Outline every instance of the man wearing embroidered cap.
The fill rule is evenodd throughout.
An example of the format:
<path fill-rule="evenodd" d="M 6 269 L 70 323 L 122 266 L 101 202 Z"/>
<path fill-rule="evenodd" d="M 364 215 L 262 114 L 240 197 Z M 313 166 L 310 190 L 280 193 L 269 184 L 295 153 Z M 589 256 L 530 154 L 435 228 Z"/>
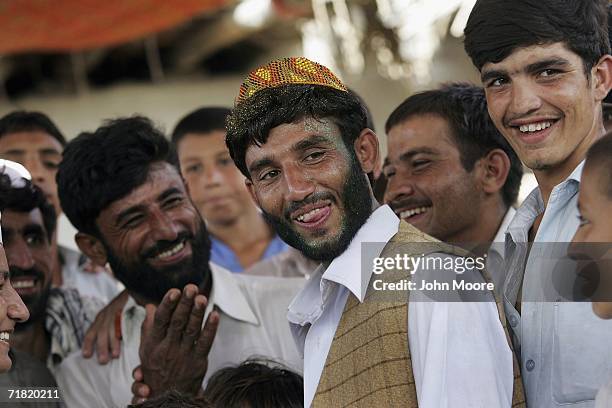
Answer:
<path fill-rule="evenodd" d="M 363 301 L 371 295 L 372 269 L 367 266 L 374 256 L 392 257 L 401 252 L 416 256 L 409 244 L 419 243 L 427 257 L 455 258 L 456 249 L 437 241 L 398 219 L 388 206 L 378 206 L 366 177 L 378 160 L 378 140 L 373 131 L 367 128 L 365 114 L 358 101 L 329 69 L 304 58 L 288 58 L 274 61 L 252 72 L 241 87 L 234 110 L 228 120 L 226 141 L 233 159 L 247 178 L 247 186 L 268 220 L 287 243 L 322 263 L 290 306 L 288 315 L 294 336 L 304 356 L 305 406 L 337 406 L 506 407 L 511 405 L 513 390 L 512 356 L 494 303 L 417 302 L 414 296 L 387 303 Z M 382 242 L 375 255 L 362 250 L 362 243 Z M 481 279 L 473 269 L 465 274 Z"/>

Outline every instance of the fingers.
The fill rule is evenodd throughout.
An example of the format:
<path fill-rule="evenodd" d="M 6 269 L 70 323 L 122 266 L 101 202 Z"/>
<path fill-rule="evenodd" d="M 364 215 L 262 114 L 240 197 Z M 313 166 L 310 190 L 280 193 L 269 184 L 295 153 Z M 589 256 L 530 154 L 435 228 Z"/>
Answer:
<path fill-rule="evenodd" d="M 180 290 L 173 288 L 168 291 L 159 305 L 155 314 L 154 324 L 151 329 L 151 335 L 160 340 L 165 337 L 174 311 L 181 294 Z"/>
<path fill-rule="evenodd" d="M 207 303 L 206 297 L 202 295 L 197 295 L 194 300 L 193 308 L 192 308 L 190 316 L 183 334 L 181 343 L 183 347 L 192 347 L 198 337 L 202 328 L 202 324 Z"/>
<path fill-rule="evenodd" d="M 95 324 L 95 320 L 86 333 L 83 340 L 82 350 L 82 354 L 84 358 L 90 358 L 93 354 L 93 346 L 95 342 L 96 338 L 96 331 L 91 329 Z"/>
<path fill-rule="evenodd" d="M 192 311 L 194 299 L 198 293 L 198 289 L 196 285 L 190 284 L 185 286 L 180 299 L 173 313 L 168 331 L 168 338 L 171 344 L 177 344 L 181 339 L 188 321 L 189 321 L 190 315 Z"/>
<path fill-rule="evenodd" d="M 98 332 L 96 339 L 96 352 L 98 361 L 102 366 L 108 363 L 110 359 L 108 354 L 109 348 L 109 335 L 108 331 L 106 327 L 102 327 Z"/>
<path fill-rule="evenodd" d="M 132 374 L 133 378 L 135 381 L 136 382 L 143 382 L 144 377 L 143 374 L 142 369 L 140 365 L 139 365 L 133 370 Z"/>
<path fill-rule="evenodd" d="M 198 359 L 207 358 L 213 343 L 217 330 L 219 322 L 219 315 L 218 311 L 214 310 L 209 314 L 204 327 L 201 331 L 198 339 L 196 345 L 194 358 Z"/>

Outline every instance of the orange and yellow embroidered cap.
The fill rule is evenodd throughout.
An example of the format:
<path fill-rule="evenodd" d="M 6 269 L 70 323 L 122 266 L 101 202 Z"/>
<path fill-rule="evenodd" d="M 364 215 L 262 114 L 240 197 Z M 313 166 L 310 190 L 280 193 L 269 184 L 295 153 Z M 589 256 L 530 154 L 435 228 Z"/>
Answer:
<path fill-rule="evenodd" d="M 241 86 L 236 102 L 237 105 L 249 98 L 259 91 L 266 88 L 274 88 L 282 85 L 297 84 L 307 84 L 325 86 L 333 88 L 342 91 L 347 92 L 345 85 L 326 67 L 303 57 L 292 57 L 272 61 L 267 64 L 252 71 L 247 77 Z"/>

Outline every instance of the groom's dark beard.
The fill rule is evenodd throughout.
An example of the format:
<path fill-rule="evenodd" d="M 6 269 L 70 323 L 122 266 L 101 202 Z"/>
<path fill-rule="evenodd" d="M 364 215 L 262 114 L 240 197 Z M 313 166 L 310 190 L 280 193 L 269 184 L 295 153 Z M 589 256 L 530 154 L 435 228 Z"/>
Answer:
<path fill-rule="evenodd" d="M 365 223 L 372 212 L 372 200 L 367 179 L 354 155 L 349 153 L 350 157 L 350 166 L 347 172 L 340 196 L 341 203 L 337 203 L 335 197 L 331 193 L 326 191 L 313 193 L 302 201 L 290 203 L 284 213 L 283 217 L 278 217 L 262 211 L 267 221 L 271 224 L 278 234 L 286 243 L 302 252 L 305 256 L 317 261 L 330 261 L 337 257 L 345 251 L 361 226 Z M 338 207 L 344 207 L 344 213 L 341 218 L 339 231 L 322 242 L 309 242 L 293 228 L 290 214 L 304 205 L 315 203 L 324 200 L 329 200 Z"/>
<path fill-rule="evenodd" d="M 195 235 L 188 233 L 180 233 L 178 239 L 172 242 L 161 241 L 157 243 L 153 249 L 148 251 L 136 264 L 127 265 L 104 243 L 107 252 L 108 260 L 114 274 L 119 281 L 124 284 L 127 290 L 136 294 L 151 302 L 160 303 L 166 293 L 172 288 L 182 289 L 189 283 L 199 286 L 211 273 L 209 264 L 211 243 L 204 223 L 200 220 L 200 225 Z M 172 248 L 183 240 L 191 243 L 192 251 L 192 256 L 173 265 L 158 269 L 152 267 L 147 261 L 147 256 L 154 253 L 158 253 L 166 248 Z"/>

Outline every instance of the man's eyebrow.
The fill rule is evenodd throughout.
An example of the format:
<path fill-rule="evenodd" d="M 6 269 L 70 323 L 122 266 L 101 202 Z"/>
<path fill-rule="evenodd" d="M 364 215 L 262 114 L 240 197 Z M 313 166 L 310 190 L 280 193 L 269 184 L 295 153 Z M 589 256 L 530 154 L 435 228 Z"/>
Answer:
<path fill-rule="evenodd" d="M 21 149 L 10 149 L 3 152 L 1 153 L 4 155 L 21 155 L 25 154 L 25 150 Z"/>
<path fill-rule="evenodd" d="M 42 225 L 38 224 L 28 224 L 22 229 L 23 233 L 24 234 L 28 234 L 35 233 L 40 234 L 45 236 L 46 232 Z"/>
<path fill-rule="evenodd" d="M 560 57 L 554 57 L 548 59 L 540 60 L 526 66 L 523 70 L 526 73 L 532 74 L 540 71 L 547 68 L 556 67 L 565 67 L 571 64 L 567 59 Z M 489 80 L 501 77 L 507 77 L 509 73 L 505 70 L 498 70 L 494 69 L 492 70 L 484 70 L 481 74 L 481 81 L 484 83 Z"/>
<path fill-rule="evenodd" d="M 159 202 L 163 201 L 170 196 L 174 195 L 175 194 L 181 194 L 181 196 L 183 192 L 179 189 L 175 187 L 170 187 L 163 192 L 157 197 L 157 201 Z"/>
<path fill-rule="evenodd" d="M 437 155 L 438 151 L 434 149 L 427 147 L 418 147 L 420 148 L 411 149 L 407 151 L 400 154 L 399 159 L 401 161 L 407 161 L 411 159 L 413 157 L 418 154 L 424 154 Z"/>
<path fill-rule="evenodd" d="M 320 135 L 313 135 L 294 144 L 291 148 L 292 151 L 297 152 L 302 151 L 317 145 L 325 144 L 329 145 L 334 143 L 327 137 Z"/>
<path fill-rule="evenodd" d="M 552 58 L 540 61 L 530 64 L 525 68 L 525 72 L 532 74 L 543 70 L 547 68 L 556 67 L 564 67 L 570 65 L 570 62 L 566 59 L 560 57 Z"/>
<path fill-rule="evenodd" d="M 61 152 L 54 148 L 44 148 L 39 150 L 39 153 L 43 155 L 61 155 Z"/>
<path fill-rule="evenodd" d="M 253 162 L 248 168 L 248 170 L 250 174 L 254 174 L 261 170 L 262 169 L 273 164 L 275 162 L 269 157 L 265 157 L 260 159 Z"/>

